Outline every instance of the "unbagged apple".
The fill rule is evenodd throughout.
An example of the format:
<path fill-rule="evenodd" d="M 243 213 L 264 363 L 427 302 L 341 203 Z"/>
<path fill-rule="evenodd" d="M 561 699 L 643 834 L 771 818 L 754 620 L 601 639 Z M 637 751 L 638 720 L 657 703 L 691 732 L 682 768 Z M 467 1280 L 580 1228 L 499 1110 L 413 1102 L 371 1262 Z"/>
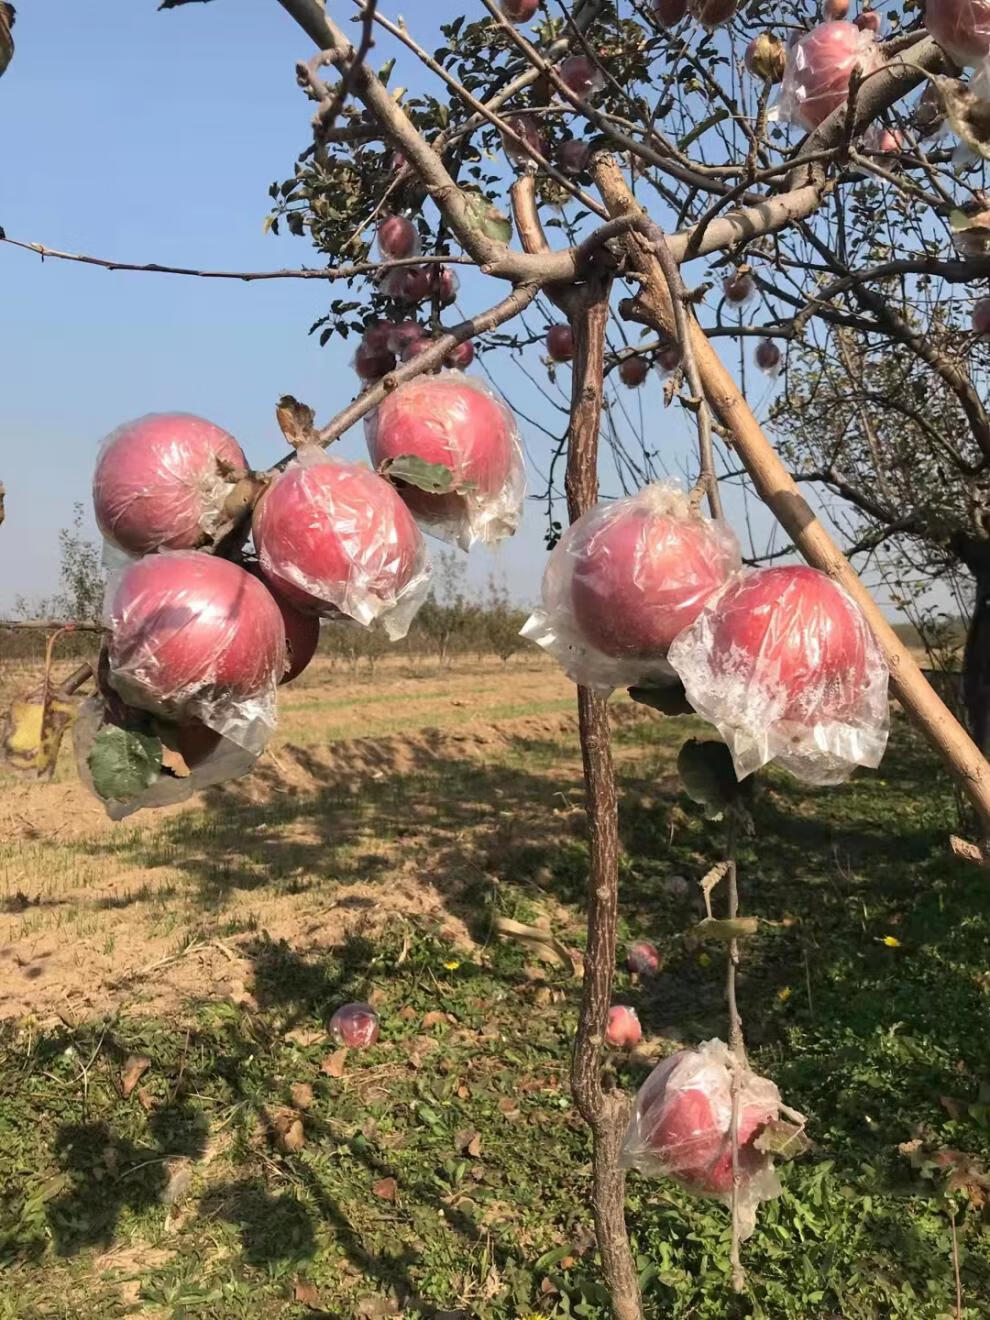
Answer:
<path fill-rule="evenodd" d="M 206 543 L 223 522 L 223 505 L 238 475 L 246 474 L 248 463 L 237 441 L 223 429 L 202 418 L 186 413 L 150 414 L 121 426 L 106 439 L 99 455 L 93 481 L 93 495 L 96 520 L 105 538 L 130 554 L 145 554 L 161 548 L 191 549 Z"/>
<path fill-rule="evenodd" d="M 380 1023 L 379 1015 L 368 1003 L 352 1002 L 342 1006 L 335 1011 L 330 1020 L 330 1031 L 336 1041 L 340 1044 L 353 1049 L 368 1048 L 378 1040 Z"/>
<path fill-rule="evenodd" d="M 926 0 L 924 7 L 924 20 L 930 34 L 957 63 L 964 66 L 978 64 L 990 54 L 990 0 Z"/>
<path fill-rule="evenodd" d="M 606 1043 L 613 1048 L 632 1048 L 642 1040 L 642 1028 L 635 1008 L 623 1005 L 613 1005 L 609 1007 L 605 1036 Z"/>
<path fill-rule="evenodd" d="M 402 215 L 391 215 L 381 222 L 377 231 L 377 237 L 380 256 L 385 261 L 403 260 L 416 255 L 419 249 L 418 233 L 412 221 Z"/>
<path fill-rule="evenodd" d="M 331 617 L 346 615 L 367 624 L 393 606 L 425 568 L 425 548 L 421 534 L 408 510 L 391 484 L 365 467 L 316 454 L 289 467 L 277 477 L 255 506 L 252 529 L 265 581 L 297 608 Z"/>
<path fill-rule="evenodd" d="M 656 975 L 662 965 L 662 958 L 655 945 L 646 940 L 638 940 L 631 943 L 628 947 L 626 957 L 626 963 L 628 970 L 642 976 L 651 976 Z"/>
<path fill-rule="evenodd" d="M 570 326 L 563 323 L 551 325 L 547 331 L 545 343 L 548 355 L 554 362 L 563 363 L 571 361 L 574 355 L 574 337 Z"/>
<path fill-rule="evenodd" d="M 755 361 L 760 370 L 768 374 L 773 374 L 779 369 L 781 361 L 781 355 L 779 347 L 771 340 L 767 339 L 760 342 L 757 347 L 755 354 Z"/>
<path fill-rule="evenodd" d="M 630 388 L 637 388 L 643 385 L 649 375 L 649 364 L 646 359 L 640 356 L 630 356 L 621 362 L 618 369 L 619 376 L 623 384 Z"/>
<path fill-rule="evenodd" d="M 559 76 L 572 93 L 583 99 L 587 99 L 604 86 L 605 79 L 600 69 L 587 55 L 575 54 L 564 59 L 558 69 Z"/>
<path fill-rule="evenodd" d="M 450 368 L 463 370 L 470 366 L 474 360 L 475 352 L 473 341 L 466 340 L 452 348 L 445 358 L 445 365 Z"/>
<path fill-rule="evenodd" d="M 744 270 L 737 270 L 726 277 L 723 283 L 723 291 L 726 301 L 735 306 L 741 306 L 748 302 L 755 294 L 755 283 L 751 274 Z"/>
<path fill-rule="evenodd" d="M 374 343 L 369 343 L 366 337 L 359 345 L 356 351 L 353 363 L 356 372 L 362 381 L 369 383 L 381 379 L 396 368 L 396 356 L 386 348 L 379 347 Z"/>
<path fill-rule="evenodd" d="M 129 704 L 178 722 L 199 715 L 201 705 L 235 704 L 270 695 L 286 669 L 285 628 L 277 604 L 263 583 L 237 565 L 212 555 L 183 551 L 149 556 L 130 564 L 121 574 L 110 603 L 111 632 L 108 653 L 111 685 Z"/>
<path fill-rule="evenodd" d="M 524 23 L 532 19 L 538 8 L 539 0 L 500 0 L 501 11 L 506 18 L 515 23 Z"/>
<path fill-rule="evenodd" d="M 709 597 L 739 565 L 738 550 L 726 529 L 710 522 L 688 508 L 686 496 L 674 497 L 657 485 L 610 506 L 598 506 L 585 526 L 588 534 L 574 543 L 571 597 L 575 623 L 583 636 L 598 650 L 612 657 L 663 657 L 675 637 L 696 618 Z"/>
<path fill-rule="evenodd" d="M 372 464 L 377 468 L 405 456 L 413 456 L 426 463 L 445 466 L 453 476 L 451 490 L 440 493 L 428 492 L 406 483 L 401 494 L 409 508 L 428 525 L 459 523 L 467 513 L 467 491 L 473 503 L 482 504 L 499 499 L 512 474 L 517 455 L 514 424 L 510 413 L 491 391 L 473 379 L 453 372 L 415 378 L 389 394 L 366 424 L 366 435 Z"/>

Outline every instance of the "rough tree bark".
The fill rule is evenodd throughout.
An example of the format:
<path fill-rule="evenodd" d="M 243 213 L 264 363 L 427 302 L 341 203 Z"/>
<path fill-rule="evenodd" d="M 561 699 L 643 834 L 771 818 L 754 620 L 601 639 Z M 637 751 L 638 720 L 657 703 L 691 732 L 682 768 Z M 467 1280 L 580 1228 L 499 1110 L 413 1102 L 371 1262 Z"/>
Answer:
<path fill-rule="evenodd" d="M 963 698 L 973 739 L 985 755 L 990 747 L 990 562 L 971 562 L 967 565 L 973 574 L 975 585 L 975 597 L 972 617 L 966 640 L 963 662 Z"/>
<path fill-rule="evenodd" d="M 625 1173 L 619 1166 L 619 1153 L 628 1116 L 627 1098 L 617 1089 L 605 1090 L 602 1079 L 602 1054 L 616 958 L 618 899 L 618 812 L 608 713 L 605 698 L 587 688 L 578 687 L 578 708 L 589 834 L 588 934 L 582 1002 L 572 1066 L 572 1088 L 578 1108 L 593 1133 L 592 1206 L 603 1269 L 617 1320 L 642 1320 L 638 1281 L 627 1232 L 624 1209 Z M 605 339 L 610 281 L 590 282 L 569 296 L 569 317 L 574 337 L 570 426 L 565 486 L 571 523 L 598 500 L 598 442 L 602 405 Z"/>

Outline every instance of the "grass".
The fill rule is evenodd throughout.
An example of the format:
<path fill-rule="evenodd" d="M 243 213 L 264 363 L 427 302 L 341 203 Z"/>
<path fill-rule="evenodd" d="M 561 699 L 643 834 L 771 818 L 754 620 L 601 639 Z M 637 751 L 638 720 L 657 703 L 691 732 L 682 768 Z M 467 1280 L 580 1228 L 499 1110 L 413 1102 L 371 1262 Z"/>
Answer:
<path fill-rule="evenodd" d="M 260 804 L 229 802 L 81 844 L 80 867 L 162 868 L 194 903 L 204 937 L 223 933 L 252 961 L 251 999 L 196 1001 L 170 1014 L 123 1014 L 73 1026 L 6 1025 L 0 1037 L 0 1317 L 373 1317 L 607 1316 L 587 1205 L 589 1141 L 569 1099 L 567 1074 L 579 983 L 490 938 L 492 915 L 549 920 L 565 943 L 579 943 L 587 847 L 576 823 L 581 781 L 572 735 L 522 734 L 472 761 L 446 753 L 361 781 L 359 793 L 328 782 Z M 990 1314 L 990 1253 L 982 1169 L 990 1162 L 990 910 L 985 876 L 947 855 L 954 798 L 928 753 L 902 725 L 881 771 L 820 792 L 774 775 L 761 787 L 739 861 L 743 906 L 766 923 L 747 948 L 739 994 L 753 1061 L 808 1118 L 814 1151 L 783 1170 L 784 1194 L 766 1207 L 744 1253 L 751 1291 L 741 1300 L 729 1294 L 727 1214 L 662 1182 L 629 1176 L 629 1219 L 650 1317 L 791 1320 L 934 1320 L 954 1314 L 953 1218 L 966 1320 Z M 697 879 L 720 854 L 723 830 L 680 794 L 673 770 L 682 721 L 621 721 L 616 736 L 622 795 L 622 934 L 654 937 L 666 957 L 661 977 L 638 985 L 620 970 L 616 998 L 634 1005 L 661 1049 L 726 1033 L 720 958 L 683 935 L 697 919 L 696 902 L 667 892 L 671 874 Z M 354 934 L 328 953 L 272 938 L 250 914 L 250 904 L 307 888 L 324 900 L 355 879 L 385 894 L 400 862 L 441 886 L 444 913 L 434 919 L 397 916 L 374 942 Z M 332 1075 L 328 1017 L 341 1001 L 371 997 L 382 1016 L 382 1040 Z M 299 1083 L 312 1088 L 302 1148 L 287 1153 L 276 1136 L 280 1109 L 299 1103 Z M 647 1059 L 614 1057 L 614 1081 L 633 1092 L 650 1068 Z M 476 940 L 469 952 L 442 934 L 446 913 L 466 924 Z M 127 1099 L 121 1076 L 132 1054 L 151 1064 Z M 938 1155 L 959 1175 L 950 1193 Z M 175 947 L 195 935 L 181 924 Z"/>

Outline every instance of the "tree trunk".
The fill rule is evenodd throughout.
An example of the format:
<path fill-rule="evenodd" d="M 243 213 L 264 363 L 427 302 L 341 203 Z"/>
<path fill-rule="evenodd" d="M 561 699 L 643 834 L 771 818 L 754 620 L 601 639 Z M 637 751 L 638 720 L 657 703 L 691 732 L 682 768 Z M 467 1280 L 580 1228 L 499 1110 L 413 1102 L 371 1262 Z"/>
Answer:
<path fill-rule="evenodd" d="M 626 1229 L 624 1207 L 625 1173 L 619 1166 L 619 1153 L 628 1116 L 626 1097 L 614 1090 L 606 1092 L 602 1083 L 602 1054 L 616 960 L 618 900 L 618 841 L 617 799 L 606 698 L 583 687 L 578 688 L 579 728 L 585 779 L 590 856 L 588 891 L 588 935 L 583 993 L 572 1067 L 572 1086 L 577 1106 L 593 1134 L 592 1206 L 599 1250 L 616 1320 L 642 1320 L 642 1310 L 637 1276 Z M 605 331 L 610 280 L 601 286 L 587 285 L 568 302 L 575 345 L 566 485 L 569 516 L 572 522 L 596 502 L 598 493 L 597 462 L 603 386 Z"/>
<path fill-rule="evenodd" d="M 990 562 L 977 566 L 969 565 L 975 579 L 975 599 L 973 613 L 966 641 L 963 660 L 963 696 L 969 725 L 974 741 L 986 755 L 990 749 Z"/>

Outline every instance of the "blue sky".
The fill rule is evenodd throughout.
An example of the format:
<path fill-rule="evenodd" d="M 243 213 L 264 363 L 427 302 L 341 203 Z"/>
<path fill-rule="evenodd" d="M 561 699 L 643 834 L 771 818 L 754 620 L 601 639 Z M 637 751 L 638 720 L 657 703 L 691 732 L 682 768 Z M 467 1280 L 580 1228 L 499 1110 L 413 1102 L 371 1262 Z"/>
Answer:
<path fill-rule="evenodd" d="M 0 223 L 12 238 L 125 260 L 235 269 L 258 269 L 319 264 L 308 240 L 263 234 L 270 181 L 290 176 L 294 158 L 307 141 L 311 107 L 295 84 L 294 62 L 312 51 L 306 38 L 274 0 L 223 0 L 157 13 L 154 0 L 50 1 L 18 9 L 15 58 L 0 85 L 5 152 L 0 177 Z M 0 244 L 1 317 L 0 478 L 7 487 L 7 522 L 0 532 L 0 611 L 9 608 L 16 594 L 36 595 L 55 586 L 58 529 L 70 522 L 75 501 L 88 502 L 92 462 L 101 437 L 126 419 L 154 410 L 188 410 L 231 429 L 257 467 L 269 464 L 285 450 L 272 413 L 277 396 L 289 392 L 312 404 L 325 420 L 351 399 L 358 384 L 349 364 L 354 345 L 333 344 L 322 350 L 306 329 L 326 307 L 327 289 L 311 280 L 244 284 L 98 270 L 39 258 Z M 522 602 L 536 599 L 544 561 L 542 509 L 531 503 L 517 538 L 494 553 L 473 552 L 469 576 L 480 585 L 493 570 Z M 680 409 L 661 412 L 660 382 L 653 376 L 641 392 L 624 398 L 635 418 L 643 408 L 647 434 L 673 470 L 694 466 Z M 532 383 L 509 357 L 489 361 L 495 377 L 533 419 L 558 428 L 535 349 L 531 351 Z M 418 38 L 432 48 L 441 23 L 465 11 L 465 0 L 405 4 Z M 461 304 L 466 315 L 496 300 L 480 278 L 464 282 Z M 418 69 L 400 46 L 393 85 L 423 86 Z M 522 424 L 525 445 L 538 466 L 548 444 L 538 428 Z M 365 457 L 360 427 L 337 446 L 344 456 Z M 729 492 L 729 513 L 743 521 L 738 495 Z M 757 509 L 754 519 L 763 539 L 770 521 Z M 379 43 L 377 62 L 392 52 L 387 39 Z"/>

